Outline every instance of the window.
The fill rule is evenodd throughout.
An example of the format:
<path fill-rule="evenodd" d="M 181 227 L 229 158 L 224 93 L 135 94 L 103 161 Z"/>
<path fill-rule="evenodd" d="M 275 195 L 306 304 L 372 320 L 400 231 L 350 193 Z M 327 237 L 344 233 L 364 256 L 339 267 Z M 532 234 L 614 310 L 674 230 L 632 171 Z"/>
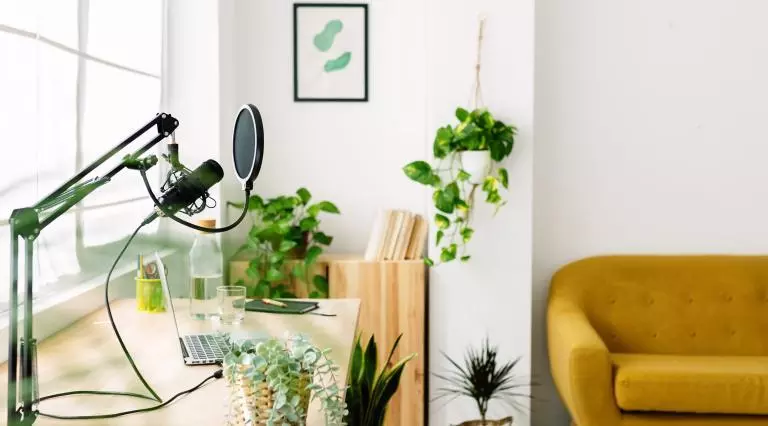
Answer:
<path fill-rule="evenodd" d="M 160 110 L 164 7 L 164 0 L 5 0 L 0 3 L 0 143 L 2 163 L 0 170 L 0 310 L 7 308 L 10 261 L 8 217 L 13 209 L 32 205 L 85 166 L 106 152 L 155 116 Z M 120 244 L 150 210 L 138 173 L 123 171 L 111 182 L 93 193 L 69 213 L 62 216 L 42 232 L 36 243 L 34 270 L 37 295 L 42 295 L 68 283 L 75 283 L 90 275 L 103 274 Z M 97 176 L 112 168 L 122 156 L 138 148 L 138 141 L 90 175 Z M 157 230 L 148 226 L 142 232 L 151 234 Z"/>

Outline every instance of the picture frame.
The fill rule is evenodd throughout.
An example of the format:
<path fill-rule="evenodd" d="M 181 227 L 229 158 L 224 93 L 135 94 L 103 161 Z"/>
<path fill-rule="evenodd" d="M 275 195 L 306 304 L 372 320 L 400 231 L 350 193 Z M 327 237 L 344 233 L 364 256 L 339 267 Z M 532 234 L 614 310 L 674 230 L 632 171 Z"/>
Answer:
<path fill-rule="evenodd" d="M 369 102 L 369 63 L 368 40 L 369 24 L 367 3 L 294 3 L 293 14 L 293 52 L 294 102 Z"/>

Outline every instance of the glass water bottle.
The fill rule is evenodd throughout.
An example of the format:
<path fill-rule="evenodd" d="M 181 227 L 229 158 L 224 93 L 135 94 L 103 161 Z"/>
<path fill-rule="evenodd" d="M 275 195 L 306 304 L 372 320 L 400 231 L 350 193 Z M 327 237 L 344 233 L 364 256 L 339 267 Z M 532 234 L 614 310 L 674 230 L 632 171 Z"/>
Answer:
<path fill-rule="evenodd" d="M 218 312 L 216 299 L 217 293 L 217 287 L 222 285 L 223 278 L 222 265 L 222 255 L 215 233 L 198 232 L 189 255 L 190 267 L 190 288 L 189 295 L 190 303 L 189 308 L 190 316 L 195 319 L 207 319 L 216 316 Z M 216 219 L 203 219 L 198 221 L 199 226 L 207 228 L 216 228 Z"/>

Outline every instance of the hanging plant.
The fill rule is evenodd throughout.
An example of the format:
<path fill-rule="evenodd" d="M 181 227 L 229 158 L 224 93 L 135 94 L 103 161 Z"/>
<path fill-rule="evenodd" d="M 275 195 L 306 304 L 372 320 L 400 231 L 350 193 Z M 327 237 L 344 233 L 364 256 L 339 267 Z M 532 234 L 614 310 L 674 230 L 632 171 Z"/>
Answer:
<path fill-rule="evenodd" d="M 447 125 L 438 129 L 433 146 L 433 154 L 436 160 L 435 164 L 431 165 L 425 161 L 414 161 L 403 168 L 407 177 L 416 182 L 434 188 L 433 201 L 437 212 L 434 217 L 436 245 L 440 248 L 440 262 L 449 262 L 458 258 L 466 263 L 470 258 L 465 249 L 474 232 L 471 226 L 475 202 L 475 194 L 478 188 L 485 193 L 484 201 L 499 209 L 506 203 L 500 192 L 500 188 L 508 189 L 508 171 L 499 164 L 512 153 L 516 128 L 496 119 L 485 109 L 476 109 L 470 112 L 463 108 L 456 108 L 456 117 L 460 123 L 454 126 Z M 427 264 L 434 265 L 434 260 L 426 257 Z"/>
<path fill-rule="evenodd" d="M 436 244 L 440 252 L 439 262 L 449 262 L 459 258 L 463 263 L 471 259 L 465 248 L 475 231 L 471 226 L 475 205 L 475 196 L 478 186 L 485 194 L 485 202 L 495 206 L 497 212 L 506 203 L 500 192 L 500 188 L 508 189 L 508 171 L 500 165 L 512 152 L 517 129 L 497 119 L 485 108 L 476 106 L 482 103 L 480 75 L 481 51 L 485 19 L 480 21 L 474 86 L 471 112 L 461 107 L 456 109 L 455 116 L 459 123 L 454 126 L 447 125 L 437 130 L 433 146 L 434 165 L 424 161 L 414 161 L 403 168 L 407 177 L 416 182 L 434 188 L 433 201 L 437 212 L 434 217 Z M 435 265 L 436 261 L 428 257 L 424 260 L 430 266 Z"/>

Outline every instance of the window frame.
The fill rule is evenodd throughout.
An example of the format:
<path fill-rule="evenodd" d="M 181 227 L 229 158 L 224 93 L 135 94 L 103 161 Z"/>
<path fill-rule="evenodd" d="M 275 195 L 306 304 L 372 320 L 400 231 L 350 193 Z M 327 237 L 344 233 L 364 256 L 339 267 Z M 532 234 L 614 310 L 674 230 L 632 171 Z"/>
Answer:
<path fill-rule="evenodd" d="M 82 132 L 85 110 L 86 68 L 91 64 L 100 64 L 137 75 L 157 79 L 159 83 L 159 99 L 157 112 L 163 111 L 167 103 L 167 84 L 168 0 L 159 0 L 162 13 L 161 26 L 160 73 L 156 74 L 114 62 L 87 52 L 90 0 L 77 0 L 77 28 L 78 34 L 77 47 L 73 48 L 39 33 L 39 28 L 34 32 L 0 23 L 0 32 L 19 37 L 24 37 L 76 56 L 77 60 L 76 104 L 76 148 L 75 169 L 80 170 L 86 165 L 82 155 L 82 151 L 85 143 Z M 81 270 L 76 276 L 50 283 L 40 290 L 36 291 L 33 299 L 35 303 L 34 310 L 35 314 L 46 311 L 57 312 L 64 306 L 70 310 L 74 307 L 76 312 L 82 310 L 78 304 L 78 300 L 86 301 L 92 299 L 92 292 L 103 288 L 106 271 Z M 79 204 L 69 209 L 64 215 L 75 215 L 74 237 L 78 264 L 83 264 L 83 259 L 91 253 L 103 250 L 107 247 L 122 246 L 128 235 L 101 245 L 85 246 L 83 213 L 94 210 L 106 209 L 139 202 L 150 199 L 147 195 L 143 195 L 88 205 Z M 113 276 L 113 280 L 125 280 L 135 268 L 130 260 L 124 258 Z M 7 336 L 9 306 L 0 306 L 0 337 Z M 65 321 L 57 321 L 56 330 L 44 333 L 44 337 L 73 322 L 78 318 L 69 318 L 70 314 Z M 159 184 L 166 168 L 162 162 L 156 167 L 159 172 L 155 182 Z M 92 302 L 85 303 L 86 313 L 103 305 L 103 295 L 100 302 L 94 306 Z M 154 237 L 163 235 L 165 226 L 161 225 L 150 235 Z M 0 229 L 10 226 L 10 218 L 0 218 Z M 176 253 L 176 249 L 167 249 L 160 252 L 163 257 Z M 5 292 L 9 291 L 8 287 L 0 289 Z M 14 208 L 20 208 L 26 206 L 10 206 Z M 8 244 L 7 239 L 0 244 Z M 140 236 L 134 243 L 140 242 Z M 1 361 L 6 356 L 0 356 Z"/>

